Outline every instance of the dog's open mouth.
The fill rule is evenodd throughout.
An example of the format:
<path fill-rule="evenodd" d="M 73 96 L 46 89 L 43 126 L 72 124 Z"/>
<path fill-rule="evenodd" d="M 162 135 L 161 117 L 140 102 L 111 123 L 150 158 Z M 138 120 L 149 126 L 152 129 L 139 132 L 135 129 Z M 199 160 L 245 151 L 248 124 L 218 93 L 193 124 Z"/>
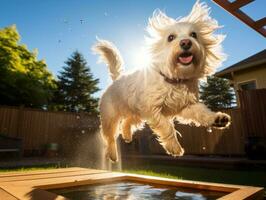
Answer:
<path fill-rule="evenodd" d="M 185 52 L 181 53 L 178 57 L 178 62 L 179 62 L 184 65 L 188 65 L 192 63 L 194 55 L 193 57 L 193 54 L 190 52 Z"/>

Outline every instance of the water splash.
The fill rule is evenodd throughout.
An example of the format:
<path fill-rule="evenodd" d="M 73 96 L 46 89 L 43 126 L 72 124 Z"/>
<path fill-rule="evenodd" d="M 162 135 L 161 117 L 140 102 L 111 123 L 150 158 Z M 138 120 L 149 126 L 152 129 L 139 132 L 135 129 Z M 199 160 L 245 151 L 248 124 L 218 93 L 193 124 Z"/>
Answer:
<path fill-rule="evenodd" d="M 121 149 L 121 145 L 120 141 L 121 141 L 119 137 L 117 140 L 118 159 L 118 162 L 114 163 L 115 162 L 110 161 L 110 159 L 106 157 L 106 153 L 105 150 L 106 152 L 105 146 L 103 149 L 101 153 L 101 169 L 105 170 L 114 171 L 121 171 L 122 169 L 122 164 Z"/>
<path fill-rule="evenodd" d="M 75 134 L 76 136 L 75 140 L 76 140 L 75 144 L 77 146 L 71 149 L 75 149 L 75 152 L 72 153 L 70 160 L 70 165 L 75 166 L 93 168 L 104 170 L 116 171 L 120 171 L 122 170 L 122 166 L 121 151 L 119 139 L 117 140 L 118 146 L 118 157 L 119 161 L 115 163 L 111 162 L 106 156 L 105 149 L 105 145 L 101 135 L 98 131 L 93 132 L 82 130 L 76 132 Z"/>
<path fill-rule="evenodd" d="M 212 133 L 212 129 L 213 128 L 209 127 L 205 130 L 209 133 Z"/>

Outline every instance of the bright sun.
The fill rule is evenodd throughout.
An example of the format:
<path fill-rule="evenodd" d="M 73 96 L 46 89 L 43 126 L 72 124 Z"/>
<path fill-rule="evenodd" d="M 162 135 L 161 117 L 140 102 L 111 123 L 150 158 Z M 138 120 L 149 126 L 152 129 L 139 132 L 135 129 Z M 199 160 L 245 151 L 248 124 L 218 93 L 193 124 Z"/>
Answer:
<path fill-rule="evenodd" d="M 131 70 L 132 69 L 138 69 L 145 68 L 149 62 L 150 59 L 146 49 L 144 48 L 146 47 L 142 47 L 138 48 L 136 47 L 131 49 L 130 48 L 129 57 L 128 63 Z"/>
<path fill-rule="evenodd" d="M 146 67 L 148 64 L 150 59 L 149 58 L 149 54 L 148 54 L 146 49 L 143 47 L 141 48 L 136 51 L 135 52 L 132 56 L 132 64 L 135 69 L 138 69 Z"/>

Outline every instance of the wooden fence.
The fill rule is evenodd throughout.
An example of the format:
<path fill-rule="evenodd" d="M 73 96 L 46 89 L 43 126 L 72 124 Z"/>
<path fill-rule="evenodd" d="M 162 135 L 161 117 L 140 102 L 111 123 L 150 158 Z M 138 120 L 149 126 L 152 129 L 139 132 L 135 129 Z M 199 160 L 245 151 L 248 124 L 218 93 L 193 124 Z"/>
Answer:
<path fill-rule="evenodd" d="M 96 132 L 99 126 L 99 121 L 97 117 L 90 116 L 84 113 L 51 112 L 25 108 L 11 107 L 0 107 L 0 133 L 6 134 L 13 137 L 18 137 L 23 139 L 24 150 L 38 150 L 43 149 L 44 145 L 51 143 L 56 143 L 68 150 L 72 145 L 76 135 L 83 134 L 82 138 L 90 137 L 92 133 Z M 210 133 L 205 128 L 177 124 L 176 129 L 183 134 L 179 139 L 187 154 L 204 154 L 237 155 L 245 155 L 244 149 L 245 141 L 248 136 L 256 136 L 256 134 L 265 137 L 266 119 L 266 89 L 257 91 L 240 92 L 241 104 L 243 108 L 232 109 L 224 111 L 232 117 L 232 124 L 229 129 L 221 130 L 214 130 Z M 165 152 L 149 129 L 145 129 L 139 134 L 135 134 L 133 144 L 124 144 L 122 141 L 122 148 L 126 151 L 132 151 L 136 153 L 136 150 L 142 153 L 155 153 L 160 154 Z"/>
<path fill-rule="evenodd" d="M 38 151 L 42 151 L 47 143 L 58 143 L 66 151 L 74 142 L 76 134 L 88 134 L 88 136 L 97 129 L 99 124 L 97 117 L 88 116 L 84 113 L 78 114 L 63 112 L 50 112 L 26 108 L 8 107 L 0 107 L 0 132 L 13 137 L 23 138 L 23 145 L 25 152 Z M 236 154 L 240 155 L 244 154 L 244 142 L 245 138 L 241 118 L 241 113 L 239 109 L 225 111 L 232 117 L 232 126 L 228 129 L 222 131 L 214 130 L 210 133 L 206 131 L 206 128 L 186 126 L 187 125 L 177 125 L 176 129 L 181 132 L 183 137 L 179 139 L 185 149 L 187 154 L 219 154 L 232 155 Z M 142 151 L 148 151 L 152 153 L 164 153 L 164 152 L 154 135 L 149 132 L 149 130 L 145 130 L 140 134 L 136 134 L 135 144 L 127 145 L 123 145 L 128 151 L 133 145 L 135 150 Z"/>
<path fill-rule="evenodd" d="M 62 147 L 67 147 L 72 144 L 76 134 L 91 134 L 91 132 L 95 132 L 95 130 L 98 126 L 98 118 L 96 117 L 90 116 L 85 113 L 77 113 L 79 114 L 64 112 L 51 112 L 34 109 L 13 107 L 4 107 L 0 106 L 0 134 L 5 134 L 9 136 L 23 139 L 23 149 L 27 152 L 35 150 L 36 151 L 42 151 L 45 145 L 51 143 L 58 143 Z"/>
<path fill-rule="evenodd" d="M 254 90 L 240 91 L 238 92 L 241 106 L 241 113 L 243 117 L 243 124 L 245 128 L 245 135 L 250 136 L 255 137 L 253 136 L 262 137 L 266 137 L 266 89 L 256 89 L 258 90 Z"/>
<path fill-rule="evenodd" d="M 181 144 L 184 148 L 186 154 L 205 155 L 209 154 L 210 155 L 245 155 L 244 146 L 246 137 L 245 137 L 243 128 L 242 124 L 241 113 L 240 109 L 229 109 L 231 110 L 222 111 L 229 114 L 232 118 L 232 125 L 228 129 L 222 130 L 213 129 L 212 132 L 208 132 L 206 128 L 200 127 L 196 127 L 185 125 L 177 124 L 176 129 L 182 134 L 182 138 L 178 137 Z M 132 153 L 134 148 L 139 150 L 141 154 L 145 153 L 149 154 L 165 154 L 164 150 L 158 142 L 155 135 L 153 135 L 151 130 L 145 127 L 145 130 L 140 133 L 135 135 L 135 140 L 131 147 L 131 151 Z M 124 149 L 128 149 L 127 144 L 122 146 Z"/>

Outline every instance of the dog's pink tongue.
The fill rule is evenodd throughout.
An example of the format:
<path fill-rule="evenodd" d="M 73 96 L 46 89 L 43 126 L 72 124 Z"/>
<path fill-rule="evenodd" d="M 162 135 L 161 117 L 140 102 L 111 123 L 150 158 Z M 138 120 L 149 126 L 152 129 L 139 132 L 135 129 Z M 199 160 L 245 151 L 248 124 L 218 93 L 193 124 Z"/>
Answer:
<path fill-rule="evenodd" d="M 186 64 L 191 62 L 193 58 L 193 55 L 186 57 L 179 57 L 180 62 Z"/>

